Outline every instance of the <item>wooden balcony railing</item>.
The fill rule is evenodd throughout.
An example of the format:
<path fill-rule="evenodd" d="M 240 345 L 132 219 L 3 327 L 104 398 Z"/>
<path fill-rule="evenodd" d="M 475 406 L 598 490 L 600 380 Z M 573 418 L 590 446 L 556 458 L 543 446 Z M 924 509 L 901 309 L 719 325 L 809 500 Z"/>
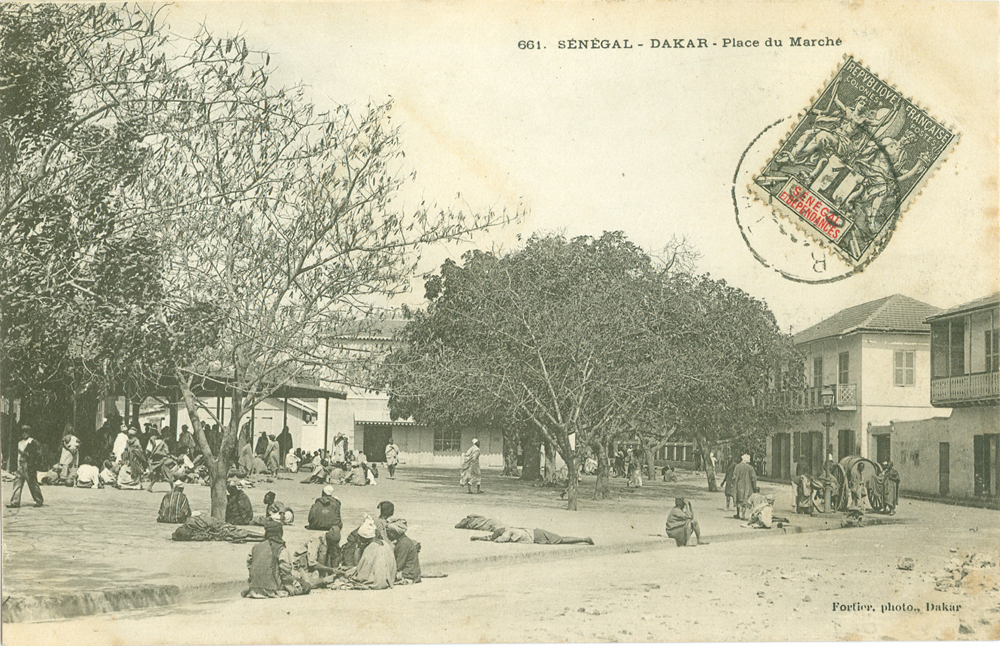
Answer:
<path fill-rule="evenodd" d="M 834 406 L 837 410 L 855 410 L 860 403 L 856 384 L 840 384 L 823 388 L 812 387 L 793 391 L 789 390 L 781 391 L 775 391 L 770 394 L 774 401 L 784 402 L 794 409 L 802 411 L 823 411 L 823 405 L 822 394 L 824 390 L 833 389 L 835 395 Z"/>
<path fill-rule="evenodd" d="M 962 376 L 942 378 L 935 378 L 931 380 L 931 405 L 942 405 L 969 404 L 994 401 L 1000 399 L 1000 372 L 989 372 Z"/>

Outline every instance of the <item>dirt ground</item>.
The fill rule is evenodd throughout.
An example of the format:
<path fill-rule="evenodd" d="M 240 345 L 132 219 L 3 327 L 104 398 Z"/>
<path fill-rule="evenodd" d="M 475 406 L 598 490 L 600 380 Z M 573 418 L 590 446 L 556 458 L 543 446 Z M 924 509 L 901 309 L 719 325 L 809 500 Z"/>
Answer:
<path fill-rule="evenodd" d="M 75 643 L 223 644 L 449 642 L 543 642 L 750 641 L 1000 639 L 1000 569 L 993 567 L 968 573 L 961 588 L 937 591 L 934 579 L 949 562 L 975 552 L 999 558 L 1000 532 L 994 516 L 976 517 L 977 525 L 971 527 L 964 509 L 941 507 L 940 514 L 951 522 L 871 527 L 708 544 L 693 548 L 668 547 L 624 555 L 572 556 L 559 560 L 488 567 L 380 592 L 316 591 L 305 597 L 260 601 L 240 599 L 65 621 L 4 625 L 5 644 Z M 913 560 L 913 570 L 897 569 L 904 557 Z"/>

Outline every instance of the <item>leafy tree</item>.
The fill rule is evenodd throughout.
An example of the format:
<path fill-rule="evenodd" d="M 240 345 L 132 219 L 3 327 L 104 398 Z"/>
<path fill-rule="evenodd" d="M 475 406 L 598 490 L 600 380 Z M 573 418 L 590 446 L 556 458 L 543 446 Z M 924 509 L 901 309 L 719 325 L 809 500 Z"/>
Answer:
<path fill-rule="evenodd" d="M 569 468 L 568 508 L 576 509 L 577 463 L 585 446 L 597 457 L 598 474 L 595 497 L 606 497 L 609 491 L 609 446 L 618 441 L 641 440 L 649 456 L 674 435 L 697 438 L 707 446 L 738 433 L 751 433 L 766 427 L 781 410 L 771 410 L 765 395 L 771 368 L 781 362 L 791 347 L 763 303 L 706 276 L 694 276 L 670 262 L 657 262 L 617 232 L 599 237 L 533 236 L 522 249 L 502 256 L 476 251 L 465 254 L 462 267 L 449 260 L 428 283 L 428 308 L 416 314 L 408 326 L 405 346 L 389 357 L 386 366 L 390 381 L 390 406 L 394 415 L 413 415 L 429 423 L 468 422 L 468 409 L 515 426 L 526 420 L 557 450 Z"/>

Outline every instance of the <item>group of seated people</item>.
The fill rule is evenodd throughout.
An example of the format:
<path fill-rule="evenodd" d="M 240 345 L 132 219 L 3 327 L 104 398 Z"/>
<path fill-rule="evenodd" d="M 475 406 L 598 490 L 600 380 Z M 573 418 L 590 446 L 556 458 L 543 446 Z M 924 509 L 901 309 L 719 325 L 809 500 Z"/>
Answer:
<path fill-rule="evenodd" d="M 59 461 L 39 479 L 42 484 L 80 487 L 96 489 L 111 486 L 121 489 L 141 489 L 144 479 L 150 492 L 156 482 L 164 482 L 173 487 L 174 481 L 204 484 L 208 482 L 208 474 L 201 455 L 195 455 L 196 451 L 193 437 L 185 426 L 178 441 L 168 443 L 170 428 L 165 426 L 159 434 L 153 430 L 145 447 L 140 443 L 138 427 L 134 424 L 126 431 L 121 431 L 115 439 L 112 452 L 104 461 L 98 461 L 89 456 L 79 457 L 80 441 L 75 435 L 67 434 L 61 442 L 61 453 Z"/>
<path fill-rule="evenodd" d="M 312 461 L 303 463 L 299 468 L 303 471 L 309 471 L 310 475 L 302 480 L 302 484 L 350 484 L 359 486 L 372 485 L 377 485 L 378 469 L 376 464 L 368 462 L 367 458 L 363 452 L 356 452 L 348 450 L 341 461 L 338 456 L 327 457 L 317 454 Z"/>
<path fill-rule="evenodd" d="M 251 598 L 268 598 L 306 594 L 312 589 L 336 584 L 354 588 L 383 589 L 402 583 L 418 583 L 422 579 L 419 558 L 420 544 L 406 535 L 407 525 L 405 519 L 396 517 L 393 503 L 386 501 L 379 502 L 377 519 L 367 515 L 359 526 L 350 532 L 342 544 L 341 502 L 334 495 L 334 487 L 326 484 L 320 498 L 315 501 L 309 512 L 307 529 L 324 532 L 321 536 L 315 536 L 295 550 L 290 550 L 283 539 L 283 525 L 288 523 L 280 507 L 272 502 L 268 507 L 263 523 L 265 540 L 251 551 L 247 564 L 249 573 L 248 586 L 242 595 Z"/>

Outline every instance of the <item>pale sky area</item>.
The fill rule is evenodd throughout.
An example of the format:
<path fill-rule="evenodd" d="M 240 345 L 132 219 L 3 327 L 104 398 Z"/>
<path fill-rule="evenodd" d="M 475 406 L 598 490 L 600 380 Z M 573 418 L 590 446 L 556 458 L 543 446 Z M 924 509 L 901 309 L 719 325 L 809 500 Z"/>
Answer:
<path fill-rule="evenodd" d="M 998 169 L 997 4 L 908 3 L 905 7 L 880 3 L 659 3 L 242 3 L 219 4 L 179 3 L 168 8 L 165 20 L 179 33 L 191 32 L 203 20 L 216 35 L 243 31 L 251 47 L 269 51 L 278 83 L 304 83 L 319 108 L 395 99 L 394 120 L 401 128 L 406 161 L 418 174 L 403 199 L 413 204 L 423 198 L 443 204 L 465 203 L 473 208 L 527 208 L 531 214 L 520 225 L 480 237 L 479 247 L 512 247 L 517 233 L 560 230 L 571 236 L 619 229 L 652 253 L 676 236 L 686 238 L 702 254 L 697 268 L 767 301 L 783 329 L 800 330 L 845 307 L 899 292 L 944 308 L 1000 290 L 998 255 Z M 885 251 L 860 274 L 826 285 L 794 283 L 756 261 L 739 233 L 731 193 L 736 168 L 745 149 L 766 126 L 804 110 L 847 54 L 852 54 L 884 80 L 961 133 L 961 140 L 908 207 Z M 628 39 L 632 49 L 585 51 L 558 49 L 559 39 Z M 696 49 L 652 48 L 652 39 L 703 39 L 718 46 Z M 791 37 L 842 39 L 842 46 L 791 47 Z M 425 253 L 425 271 L 461 249 L 439 247 Z M 723 39 L 759 40 L 756 48 L 722 47 Z M 754 202 L 751 220 L 771 217 L 769 207 Z M 545 49 L 519 50 L 519 40 L 539 40 Z M 422 305 L 422 282 L 417 280 L 409 304 Z M 781 48 L 763 46 L 767 37 L 783 39 Z M 771 134 L 783 135 L 793 124 L 788 119 Z M 741 198 L 747 194 L 745 182 L 735 188 Z"/>

